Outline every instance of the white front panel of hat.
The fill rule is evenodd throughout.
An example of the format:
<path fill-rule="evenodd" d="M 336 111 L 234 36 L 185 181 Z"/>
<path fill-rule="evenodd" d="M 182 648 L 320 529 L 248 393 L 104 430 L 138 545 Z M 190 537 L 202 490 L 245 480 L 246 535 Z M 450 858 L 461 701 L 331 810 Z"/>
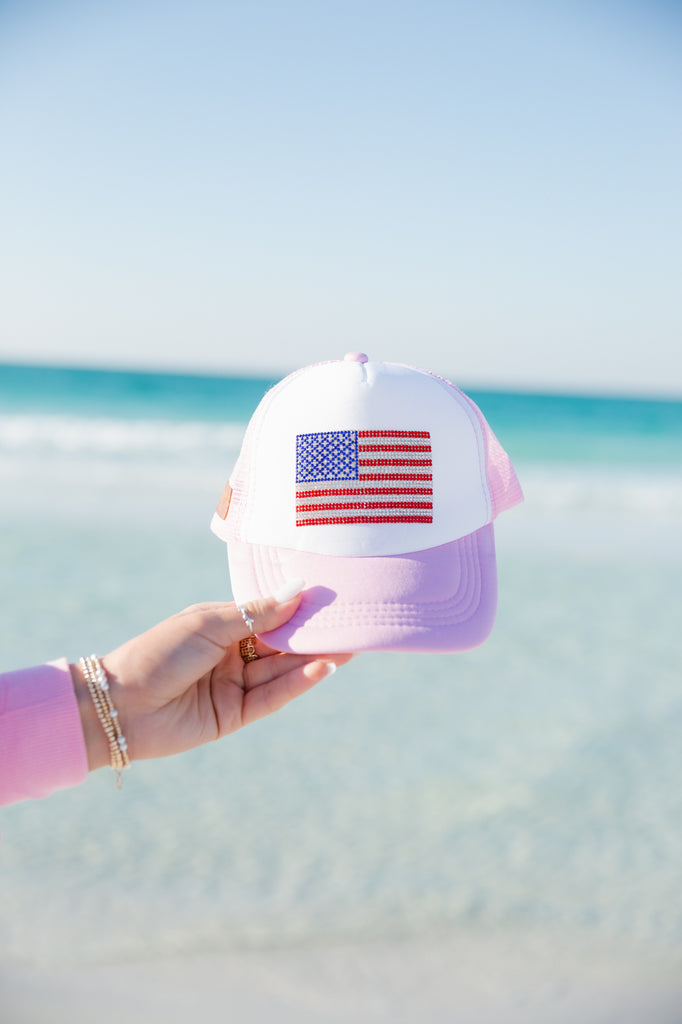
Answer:
<path fill-rule="evenodd" d="M 248 507 L 242 528 L 245 541 L 330 555 L 351 556 L 399 554 L 434 547 L 472 533 L 491 520 L 491 507 L 486 483 L 483 442 L 478 421 L 458 392 L 433 376 L 394 364 L 345 361 L 320 365 L 295 376 L 266 407 L 253 441 Z"/>

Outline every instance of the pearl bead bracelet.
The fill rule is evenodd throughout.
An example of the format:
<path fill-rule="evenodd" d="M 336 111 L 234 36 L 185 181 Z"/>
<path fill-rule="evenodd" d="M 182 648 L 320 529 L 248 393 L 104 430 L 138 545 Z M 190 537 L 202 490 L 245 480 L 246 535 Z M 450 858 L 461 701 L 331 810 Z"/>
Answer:
<path fill-rule="evenodd" d="M 110 754 L 110 767 L 116 774 L 116 786 L 120 791 L 124 771 L 132 766 L 127 751 L 127 742 L 118 721 L 118 714 L 111 699 L 108 679 L 100 659 L 94 654 L 89 657 L 82 657 L 79 662 L 100 721 L 109 742 Z"/>

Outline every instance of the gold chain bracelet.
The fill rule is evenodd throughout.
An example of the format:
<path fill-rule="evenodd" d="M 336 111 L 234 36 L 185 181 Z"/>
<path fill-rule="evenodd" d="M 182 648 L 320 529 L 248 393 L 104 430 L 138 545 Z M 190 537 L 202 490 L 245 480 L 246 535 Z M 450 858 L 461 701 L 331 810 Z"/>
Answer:
<path fill-rule="evenodd" d="M 127 742 L 118 721 L 118 714 L 112 702 L 107 676 L 100 659 L 96 655 L 80 658 L 80 665 L 87 683 L 97 714 L 108 740 L 110 751 L 110 766 L 116 774 L 116 786 L 120 791 L 124 771 L 132 766 L 127 750 Z"/>

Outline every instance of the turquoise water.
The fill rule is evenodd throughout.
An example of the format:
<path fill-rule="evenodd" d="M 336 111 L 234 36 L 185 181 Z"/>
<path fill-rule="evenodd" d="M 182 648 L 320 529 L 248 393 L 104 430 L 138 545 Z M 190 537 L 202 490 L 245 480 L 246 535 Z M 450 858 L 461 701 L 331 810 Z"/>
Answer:
<path fill-rule="evenodd" d="M 0 409 L 6 414 L 65 414 L 102 418 L 188 421 L 197 420 L 208 423 L 247 422 L 259 400 L 276 379 L 270 378 L 245 378 L 116 371 L 0 364 Z M 663 466 L 671 458 L 678 469 L 682 468 L 682 401 L 491 392 L 465 390 L 484 409 L 492 428 L 513 445 L 518 458 L 632 462 L 642 458 Z"/>
<path fill-rule="evenodd" d="M 0 946 L 6 963 L 151 957 L 162 953 L 438 934 L 461 928 L 564 936 L 658 957 L 682 954 L 682 783 L 681 732 L 682 403 L 470 392 L 511 454 L 526 493 L 526 504 L 503 516 L 496 527 L 501 600 L 494 634 L 479 650 L 456 656 L 365 655 L 283 712 L 223 742 L 168 761 L 136 765 L 117 794 L 109 772 L 97 773 L 78 789 L 0 812 Z M 234 461 L 246 420 L 270 381 L 0 367 L 0 532 L 2 661 L 7 668 L 111 647 L 188 603 L 229 595 L 224 546 L 207 530 L 210 516 Z"/>

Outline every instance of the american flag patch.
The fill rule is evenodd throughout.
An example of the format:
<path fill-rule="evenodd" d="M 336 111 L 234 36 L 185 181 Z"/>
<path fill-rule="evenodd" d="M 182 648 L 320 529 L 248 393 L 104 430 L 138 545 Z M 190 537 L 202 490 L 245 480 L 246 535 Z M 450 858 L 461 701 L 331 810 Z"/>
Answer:
<path fill-rule="evenodd" d="M 401 430 L 343 430 L 296 435 L 296 526 L 380 523 L 429 523 L 433 522 L 431 444 L 429 431 Z"/>

